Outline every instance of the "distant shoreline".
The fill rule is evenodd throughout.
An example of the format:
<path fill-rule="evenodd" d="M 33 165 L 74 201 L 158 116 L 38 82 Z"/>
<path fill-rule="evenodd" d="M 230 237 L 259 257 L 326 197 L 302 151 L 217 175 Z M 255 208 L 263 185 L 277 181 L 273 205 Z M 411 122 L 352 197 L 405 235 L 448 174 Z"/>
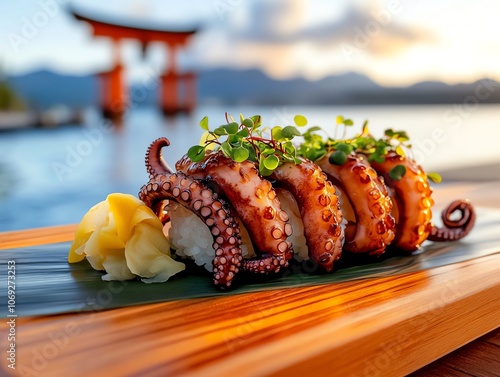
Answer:
<path fill-rule="evenodd" d="M 443 182 L 458 181 L 484 181 L 482 182 L 500 181 L 500 161 L 499 161 L 482 164 L 479 164 L 468 166 L 450 168 L 441 170 L 439 172 L 443 179 Z"/>
<path fill-rule="evenodd" d="M 84 121 L 82 111 L 78 110 L 78 111 L 59 106 L 50 108 L 43 111 L 4 111 L 0 110 L 0 132 L 22 130 L 37 128 L 50 128 L 68 125 L 81 125 Z"/>
<path fill-rule="evenodd" d="M 213 68 L 197 71 L 197 103 L 205 105 L 246 106 L 313 106 L 320 105 L 327 106 L 404 105 L 465 104 L 473 107 L 479 104 L 500 104 L 500 83 L 486 78 L 472 82 L 451 85 L 437 81 L 423 81 L 410 86 L 392 87 L 382 86 L 362 74 L 351 72 L 328 76 L 316 81 L 308 80 L 300 77 L 278 80 L 268 76 L 258 69 Z M 60 104 L 76 108 L 82 108 L 99 105 L 100 85 L 98 78 L 95 74 L 69 75 L 42 69 L 25 74 L 6 77 L 6 82 L 29 104 L 38 108 L 46 108 Z M 153 86 L 145 90 L 144 85 L 139 82 L 129 84 L 128 91 L 132 98 L 134 93 L 143 93 L 134 103 L 138 106 L 157 105 L 159 86 Z"/>

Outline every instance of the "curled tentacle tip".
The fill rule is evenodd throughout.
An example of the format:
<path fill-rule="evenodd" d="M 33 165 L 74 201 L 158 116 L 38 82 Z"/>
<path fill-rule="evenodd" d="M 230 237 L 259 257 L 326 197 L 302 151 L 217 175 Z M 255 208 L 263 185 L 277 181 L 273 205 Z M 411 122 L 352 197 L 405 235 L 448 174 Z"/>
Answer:
<path fill-rule="evenodd" d="M 441 214 L 443 225 L 442 227 L 433 226 L 428 238 L 428 240 L 439 242 L 457 241 L 467 236 L 474 226 L 475 225 L 476 215 L 475 210 L 471 202 L 466 199 L 458 199 L 449 204 L 447 208 Z M 456 212 L 460 212 L 460 217 L 456 219 L 451 218 Z"/>
<path fill-rule="evenodd" d="M 170 142 L 168 138 L 164 137 L 159 137 L 150 144 L 153 145 L 160 143 L 164 143 L 165 146 L 169 146 L 170 144 Z"/>
<path fill-rule="evenodd" d="M 170 145 L 170 141 L 165 137 L 160 137 L 151 143 L 147 150 L 145 160 L 145 164 L 151 179 L 155 175 L 168 173 L 169 174 L 173 173 L 173 171 L 168 165 L 163 158 L 162 153 L 162 148 Z"/>
<path fill-rule="evenodd" d="M 444 224 L 448 227 L 455 227 L 459 228 L 475 220 L 475 211 L 473 206 L 471 202 L 467 199 L 458 199 L 449 204 L 449 205 L 442 213 L 442 219 Z M 451 218 L 453 214 L 457 212 L 460 212 L 460 218 L 456 219 Z"/>

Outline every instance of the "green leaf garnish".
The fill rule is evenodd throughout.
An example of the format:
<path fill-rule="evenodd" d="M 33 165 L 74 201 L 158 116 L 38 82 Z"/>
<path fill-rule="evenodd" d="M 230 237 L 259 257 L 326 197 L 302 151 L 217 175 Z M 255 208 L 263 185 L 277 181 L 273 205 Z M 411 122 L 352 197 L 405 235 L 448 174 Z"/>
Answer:
<path fill-rule="evenodd" d="M 432 181 L 436 183 L 440 183 L 442 182 L 442 178 L 440 174 L 433 172 L 429 173 L 427 173 L 427 178 Z"/>
<path fill-rule="evenodd" d="M 362 132 L 356 136 L 351 138 L 346 137 L 346 129 L 353 125 L 353 121 L 340 115 L 335 118 L 336 125 L 333 138 L 329 137 L 323 137 L 315 132 L 322 131 L 319 127 L 313 127 L 302 134 L 304 141 L 297 149 L 298 154 L 314 161 L 322 157 L 326 154 L 341 151 L 347 155 L 353 151 L 366 155 L 369 162 L 384 162 L 387 154 L 393 152 L 405 157 L 411 149 L 408 134 L 404 131 L 396 131 L 392 129 L 387 129 L 382 138 L 377 139 L 370 133 L 367 120 L 363 123 Z M 330 157 L 339 164 L 342 160 L 343 156 L 337 153 L 336 157 Z M 337 138 L 337 134 L 339 127 L 343 127 L 344 132 L 342 138 Z"/>
<path fill-rule="evenodd" d="M 253 129 L 254 127 L 254 121 L 250 118 L 244 118 L 241 123 L 246 127 L 250 129 Z"/>
<path fill-rule="evenodd" d="M 231 154 L 232 159 L 236 162 L 241 162 L 246 161 L 249 156 L 249 150 L 243 147 L 239 147 L 232 150 L 232 156 Z"/>
<path fill-rule="evenodd" d="M 213 131 L 214 135 L 218 136 L 227 135 L 227 130 L 223 127 L 225 126 L 221 126 L 217 128 Z"/>
<path fill-rule="evenodd" d="M 227 123 L 220 126 L 211 131 L 208 124 L 208 117 L 203 118 L 199 125 L 206 131 L 201 139 L 200 145 L 189 148 L 188 156 L 194 161 L 200 161 L 204 156 L 206 150 L 221 150 L 225 156 L 237 162 L 248 160 L 257 163 L 261 175 L 269 175 L 282 163 L 289 162 L 297 164 L 301 162 L 297 155 L 296 147 L 290 141 L 295 137 L 302 134 L 295 126 L 276 126 L 271 129 L 262 127 L 262 118 L 258 115 L 246 118 L 240 113 L 238 124 L 230 115 L 226 114 Z M 299 115 L 294 118 L 297 126 L 308 124 L 305 117 Z"/>
<path fill-rule="evenodd" d="M 253 129 L 255 129 L 261 126 L 262 122 L 261 116 L 259 115 L 255 115 L 251 117 L 250 118 L 254 124 Z"/>
<path fill-rule="evenodd" d="M 406 167 L 403 165 L 396 165 L 390 170 L 389 175 L 389 176 L 392 180 L 397 181 L 401 180 L 406 173 Z"/>
<path fill-rule="evenodd" d="M 318 126 L 314 126 L 310 128 L 303 134 L 309 134 L 317 131 L 321 131 L 322 129 L 322 128 Z"/>
<path fill-rule="evenodd" d="M 232 135 L 237 133 L 239 128 L 239 127 L 238 123 L 234 122 L 232 122 L 228 124 L 223 126 L 222 127 L 226 130 L 227 134 Z"/>
<path fill-rule="evenodd" d="M 351 120 L 340 115 L 335 118 L 336 125 L 334 138 L 321 136 L 318 132 L 326 132 L 320 127 L 314 126 L 301 133 L 297 127 L 305 127 L 308 122 L 306 117 L 302 115 L 295 115 L 294 120 L 295 125 L 269 127 L 262 127 L 262 119 L 260 115 L 256 115 L 246 118 L 240 113 L 238 124 L 231 115 L 226 114 L 226 123 L 210 131 L 208 117 L 204 117 L 200 122 L 200 126 L 205 132 L 200 141 L 200 145 L 193 146 L 188 151 L 188 157 L 193 161 L 202 161 L 207 151 L 219 149 L 227 157 L 237 162 L 250 161 L 255 162 L 261 175 L 268 176 L 280 165 L 287 162 L 298 164 L 305 158 L 315 161 L 328 154 L 330 164 L 342 165 L 347 161 L 348 155 L 354 152 L 366 155 L 368 161 L 383 163 L 389 153 L 395 153 L 401 156 L 405 156 L 412 151 L 408 135 L 405 131 L 390 129 L 385 130 L 383 137 L 377 139 L 369 132 L 367 120 L 363 123 L 362 132 L 356 136 L 349 138 L 345 137 L 347 127 L 351 127 L 355 123 Z M 389 177 L 393 180 L 398 181 L 407 173 L 404 165 L 396 165 L 389 173 Z M 443 179 L 438 173 L 427 173 L 428 180 L 438 183 Z M 292 141 L 295 137 L 302 137 L 303 141 L 297 147 Z M 338 140 L 336 136 L 339 127 L 343 128 L 344 135 Z"/>
<path fill-rule="evenodd" d="M 300 136 L 301 134 L 299 130 L 296 127 L 292 126 L 287 126 L 283 128 L 281 132 L 283 138 L 287 139 L 291 139 L 295 136 Z"/>
<path fill-rule="evenodd" d="M 241 138 L 245 138 L 249 136 L 249 132 L 247 128 L 244 128 L 242 129 L 236 133 L 237 136 Z"/>
<path fill-rule="evenodd" d="M 205 131 L 202 135 L 200 139 L 199 145 L 202 146 L 204 146 L 205 150 L 211 150 L 216 146 L 211 142 L 214 140 L 215 140 L 213 135 L 208 131 Z"/>
<path fill-rule="evenodd" d="M 272 171 L 273 170 L 277 168 L 279 164 L 279 159 L 275 154 L 267 156 L 263 161 L 264 165 L 264 167 L 267 169 Z"/>
<path fill-rule="evenodd" d="M 405 157 L 406 155 L 406 153 L 402 147 L 398 145 L 395 150 L 397 154 L 399 154 L 401 156 Z"/>
<path fill-rule="evenodd" d="M 276 126 L 271 129 L 271 135 L 274 140 L 279 140 L 283 139 L 283 137 L 282 132 L 283 128 L 279 126 Z"/>
<path fill-rule="evenodd" d="M 208 131 L 209 127 L 208 129 L 208 118 L 206 115 L 200 122 L 200 127 L 203 129 Z"/>
<path fill-rule="evenodd" d="M 290 140 L 286 142 L 283 142 L 282 147 L 283 145 L 283 150 L 286 152 L 284 153 L 294 157 L 295 157 L 296 153 L 296 151 L 295 147 Z"/>
<path fill-rule="evenodd" d="M 228 157 L 232 157 L 232 149 L 233 149 L 231 145 L 227 142 L 223 142 L 221 145 L 221 149 L 225 156 Z"/>
<path fill-rule="evenodd" d="M 297 115 L 294 117 L 294 121 L 297 126 L 302 127 L 306 126 L 308 122 L 306 117 L 305 117 L 302 115 Z"/>
<path fill-rule="evenodd" d="M 197 162 L 202 160 L 205 154 L 205 147 L 203 146 L 197 145 L 190 147 L 187 153 L 189 158 L 194 162 Z"/>
<path fill-rule="evenodd" d="M 339 165 L 343 165 L 347 160 L 347 156 L 345 152 L 340 150 L 338 150 L 334 152 L 329 156 L 329 162 L 332 164 Z"/>
<path fill-rule="evenodd" d="M 263 176 L 269 176 L 271 173 L 272 175 L 272 170 L 267 169 L 265 166 L 265 158 L 262 154 L 259 159 L 259 173 Z"/>
<path fill-rule="evenodd" d="M 335 148 L 337 151 L 341 151 L 347 154 L 351 153 L 353 150 L 353 146 L 349 144 L 344 143 L 340 143 L 336 145 Z"/>

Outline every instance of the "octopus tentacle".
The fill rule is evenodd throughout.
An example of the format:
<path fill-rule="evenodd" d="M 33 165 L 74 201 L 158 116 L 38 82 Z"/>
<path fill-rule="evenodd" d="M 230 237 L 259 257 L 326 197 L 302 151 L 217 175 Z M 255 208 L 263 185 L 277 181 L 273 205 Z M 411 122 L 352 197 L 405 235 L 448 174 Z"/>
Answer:
<path fill-rule="evenodd" d="M 152 142 L 148 148 L 145 159 L 145 164 L 150 177 L 151 178 L 159 174 L 169 174 L 173 173 L 172 169 L 168 165 L 164 159 L 162 155 L 162 148 L 171 145 L 168 139 L 164 137 L 161 137 Z"/>
<path fill-rule="evenodd" d="M 230 287 L 234 277 L 238 272 L 242 263 L 241 240 L 237 221 L 230 213 L 227 203 L 221 199 L 201 182 L 193 178 L 180 173 L 156 175 L 145 185 L 140 189 L 139 197 L 148 207 L 155 208 L 157 203 L 166 200 L 174 200 L 197 215 L 209 228 L 214 240 L 213 247 L 215 251 L 215 256 L 213 261 L 214 273 L 214 284 L 222 289 Z"/>
<path fill-rule="evenodd" d="M 205 179 L 216 184 L 219 190 L 223 192 L 233 206 L 238 216 L 246 227 L 256 247 L 263 253 L 259 260 L 244 260 L 243 268 L 248 271 L 261 273 L 278 272 L 282 267 L 286 267 L 292 255 L 292 244 L 286 240 L 291 233 L 291 227 L 288 223 L 288 215 L 283 209 L 270 182 L 260 176 L 256 168 L 252 162 L 246 161 L 239 163 L 227 158 L 220 151 L 207 154 L 201 162 L 192 162 L 186 155 L 176 163 L 176 169 L 198 179 Z"/>
<path fill-rule="evenodd" d="M 335 262 L 341 256 L 344 233 L 342 226 L 342 213 L 340 209 L 335 187 L 327 180 L 326 176 L 317 165 L 304 158 L 300 164 L 290 163 L 285 163 L 276 168 L 270 177 L 278 182 L 291 192 L 298 204 L 304 228 L 304 234 L 310 257 L 326 271 L 331 271 Z"/>
<path fill-rule="evenodd" d="M 333 184 L 338 187 L 342 194 L 341 199 L 341 208 L 348 221 L 346 227 L 346 240 L 343 247 L 345 251 L 356 253 L 368 253 L 373 256 L 382 254 L 395 237 L 395 221 L 391 213 L 393 205 L 383 181 L 363 158 L 354 154 L 348 155 L 345 163 L 340 166 L 329 162 L 330 153 L 316 162 L 326 174 Z"/>
<path fill-rule="evenodd" d="M 413 251 L 419 248 L 422 243 L 428 238 L 432 228 L 432 205 L 435 203 L 431 197 L 432 191 L 426 175 L 423 170 L 414 160 L 406 158 L 394 152 L 391 152 L 385 156 L 385 162 L 380 162 L 372 161 L 371 165 L 379 175 L 383 176 L 389 187 L 394 190 L 391 194 L 394 204 L 393 214 L 396 221 L 396 235 L 392 245 L 404 251 Z M 400 180 L 393 180 L 389 177 L 389 173 L 396 165 L 402 165 L 406 167 L 406 172 Z"/>
<path fill-rule="evenodd" d="M 452 202 L 441 214 L 443 225 L 442 229 L 434 224 L 428 237 L 428 240 L 440 242 L 454 241 L 459 240 L 466 236 L 474 226 L 476 218 L 475 210 L 469 200 L 460 199 Z M 451 219 L 452 214 L 458 211 L 460 214 L 460 218 L 456 220 Z"/>

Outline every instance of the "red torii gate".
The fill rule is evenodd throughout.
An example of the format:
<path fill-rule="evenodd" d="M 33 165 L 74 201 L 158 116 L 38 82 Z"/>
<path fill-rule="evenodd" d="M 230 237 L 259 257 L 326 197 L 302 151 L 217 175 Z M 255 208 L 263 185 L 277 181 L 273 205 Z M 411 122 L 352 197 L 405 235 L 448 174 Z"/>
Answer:
<path fill-rule="evenodd" d="M 165 43 L 170 50 L 167 71 L 160 76 L 161 83 L 159 103 L 165 115 L 172 115 L 182 112 L 190 112 L 196 105 L 196 77 L 193 72 L 181 73 L 177 71 L 176 57 L 177 49 L 186 45 L 190 37 L 196 33 L 198 29 L 192 29 L 181 31 L 150 29 L 117 24 L 94 19 L 71 10 L 71 12 L 76 19 L 89 23 L 92 27 L 94 36 L 110 37 L 114 43 L 114 67 L 109 71 L 98 73 L 102 83 L 102 90 L 101 105 L 104 116 L 114 119 L 120 119 L 123 115 L 127 108 L 128 96 L 125 90 L 123 75 L 123 67 L 119 50 L 120 39 L 134 39 L 140 41 L 144 52 L 149 43 L 154 41 Z"/>

